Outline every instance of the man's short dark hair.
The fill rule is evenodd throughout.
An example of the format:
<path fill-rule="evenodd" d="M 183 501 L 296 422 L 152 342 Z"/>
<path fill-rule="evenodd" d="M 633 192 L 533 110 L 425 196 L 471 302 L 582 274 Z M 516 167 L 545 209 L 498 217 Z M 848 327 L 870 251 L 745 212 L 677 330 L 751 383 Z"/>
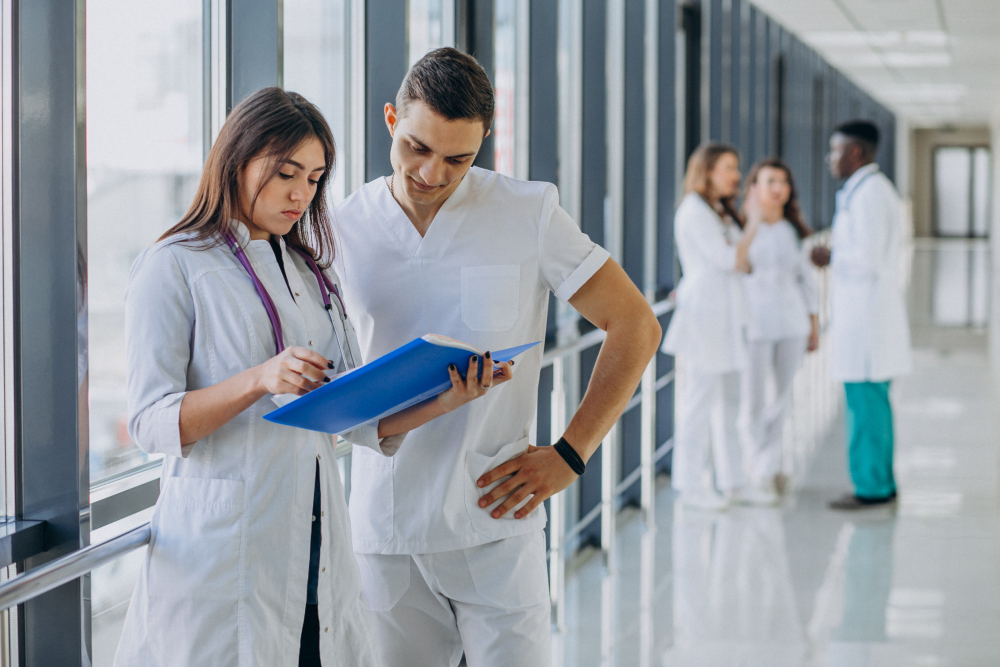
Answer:
<path fill-rule="evenodd" d="M 858 143 L 865 151 L 867 157 L 874 157 L 879 143 L 880 135 L 878 128 L 874 123 L 864 120 L 854 120 L 840 124 L 836 127 L 834 132 L 842 135 Z"/>
<path fill-rule="evenodd" d="M 407 104 L 418 100 L 426 104 L 436 113 L 449 120 L 468 119 L 480 120 L 484 126 L 484 132 L 490 128 L 494 119 L 495 103 L 493 87 L 485 71 L 475 58 L 451 47 L 444 47 L 429 52 L 410 68 L 397 93 L 395 105 L 399 117 L 405 116 Z"/>

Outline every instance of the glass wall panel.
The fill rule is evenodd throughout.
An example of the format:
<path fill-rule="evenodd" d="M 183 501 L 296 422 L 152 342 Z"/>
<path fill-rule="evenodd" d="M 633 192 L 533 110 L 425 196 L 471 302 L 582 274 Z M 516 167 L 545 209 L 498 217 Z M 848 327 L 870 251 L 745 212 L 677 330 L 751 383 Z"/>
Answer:
<path fill-rule="evenodd" d="M 93 667 L 112 667 L 131 598 L 138 580 L 141 565 L 147 550 L 141 547 L 91 572 L 91 609 L 92 661 Z M 139 526 L 151 519 L 153 507 L 93 532 L 91 537 L 94 542 L 100 542 Z"/>
<path fill-rule="evenodd" d="M 516 86 L 518 37 L 517 30 L 517 0 L 495 0 L 494 81 L 496 104 L 496 115 L 493 127 L 495 159 L 494 168 L 497 172 L 510 176 L 515 176 L 516 124 Z"/>
<path fill-rule="evenodd" d="M 976 148 L 973 152 L 973 208 L 972 231 L 974 236 L 985 237 L 989 235 L 991 191 L 992 182 L 990 149 L 986 148 Z"/>
<path fill-rule="evenodd" d="M 937 148 L 934 157 L 934 185 L 936 234 L 948 236 L 967 236 L 969 229 L 969 216 L 970 210 L 969 191 L 971 174 L 968 148 Z"/>
<path fill-rule="evenodd" d="M 328 194 L 331 203 L 339 203 L 346 195 L 346 148 L 348 97 L 348 37 L 346 33 L 348 21 L 346 0 L 284 0 L 284 88 L 301 94 L 321 110 L 331 128 L 337 147 L 336 165 Z"/>
<path fill-rule="evenodd" d="M 407 7 L 407 24 L 408 41 L 407 46 L 408 68 L 430 50 L 444 46 L 454 46 L 455 38 L 454 0 L 409 0 Z"/>
<path fill-rule="evenodd" d="M 133 444 L 127 432 L 125 381 L 124 298 L 129 271 L 135 257 L 182 217 L 192 200 L 202 166 L 202 0 L 155 1 L 151 0 L 105 0 L 87 5 L 86 50 L 88 241 L 90 451 L 91 482 L 95 483 L 145 463 L 151 458 Z"/>

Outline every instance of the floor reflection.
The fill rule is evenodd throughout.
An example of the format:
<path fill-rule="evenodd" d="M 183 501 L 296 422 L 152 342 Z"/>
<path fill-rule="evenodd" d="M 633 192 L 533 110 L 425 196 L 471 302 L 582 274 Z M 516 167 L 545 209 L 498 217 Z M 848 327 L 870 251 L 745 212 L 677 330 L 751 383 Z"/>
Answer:
<path fill-rule="evenodd" d="M 801 667 L 1000 665 L 1000 463 L 996 423 L 997 405 L 987 349 L 987 334 L 977 318 L 984 312 L 986 243 L 919 243 L 913 255 L 913 280 L 909 297 L 917 371 L 894 384 L 897 438 L 896 474 L 901 492 L 897 509 L 882 508 L 858 514 L 837 514 L 826 509 L 825 501 L 847 487 L 843 434 L 838 425 L 816 449 L 795 494 L 774 509 L 736 508 L 719 515 L 674 507 L 672 490 L 663 482 L 657 497 L 655 525 L 647 528 L 639 514 L 621 519 L 613 572 L 597 556 L 572 566 L 567 589 L 567 631 L 556 636 L 558 665 Z M 954 313 L 939 305 L 951 299 Z M 963 326 L 958 312 L 970 315 Z"/>
<path fill-rule="evenodd" d="M 708 665 L 729 664 L 789 667 L 802 665 L 806 654 L 805 633 L 796 608 L 789 571 L 781 512 L 777 509 L 745 509 L 720 514 L 690 511 L 675 505 L 673 528 L 672 561 L 676 573 L 673 600 L 674 645 L 668 654 L 667 665 Z"/>

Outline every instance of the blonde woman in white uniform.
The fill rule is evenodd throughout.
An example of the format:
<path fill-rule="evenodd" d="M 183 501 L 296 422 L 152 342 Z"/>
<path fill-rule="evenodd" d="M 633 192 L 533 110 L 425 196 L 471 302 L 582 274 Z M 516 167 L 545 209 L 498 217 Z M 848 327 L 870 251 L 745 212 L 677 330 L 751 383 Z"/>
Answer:
<path fill-rule="evenodd" d="M 734 147 L 718 144 L 705 144 L 691 155 L 685 179 L 685 196 L 675 216 L 674 232 L 683 275 L 677 290 L 677 305 L 661 350 L 677 357 L 684 367 L 674 440 L 672 482 L 683 504 L 719 511 L 732 502 L 755 501 L 752 490 L 747 487 L 737 429 L 740 394 L 740 372 L 745 368 L 747 357 L 746 337 L 747 309 L 740 276 L 752 270 L 747 255 L 761 221 L 756 210 L 743 228 L 733 203 L 740 185 L 739 158 Z"/>
<path fill-rule="evenodd" d="M 121 667 L 375 666 L 377 661 L 357 567 L 351 547 L 347 509 L 330 436 L 273 424 L 260 418 L 274 407 L 271 394 L 303 394 L 328 381 L 327 373 L 360 361 L 356 337 L 345 315 L 336 274 L 316 263 L 333 253 L 323 192 L 334 158 L 333 138 L 319 111 L 300 96 L 270 87 L 252 95 L 232 110 L 211 151 L 193 205 L 182 221 L 136 259 L 126 294 L 127 381 L 130 435 L 144 451 L 164 454 L 161 491 L 152 519 L 152 536 L 128 612 L 115 664 Z M 451 367 L 453 387 L 435 399 L 347 434 L 348 440 L 382 458 L 394 455 L 408 430 L 486 393 L 471 366 L 465 383 Z M 511 377 L 506 365 L 498 382 Z"/>
<path fill-rule="evenodd" d="M 755 202 L 764 221 L 748 251 L 753 271 L 742 278 L 750 313 L 748 332 L 748 365 L 743 375 L 741 432 L 746 466 L 753 486 L 762 497 L 777 502 L 779 492 L 785 485 L 781 474 L 783 425 L 793 386 L 793 381 L 805 353 L 815 351 L 819 344 L 818 302 L 814 269 L 801 247 L 801 241 L 812 232 L 804 223 L 799 209 L 796 190 L 790 169 L 781 160 L 769 159 L 754 164 L 747 179 L 747 207 Z M 774 389 L 771 401 L 767 400 L 767 379 L 773 377 Z"/>

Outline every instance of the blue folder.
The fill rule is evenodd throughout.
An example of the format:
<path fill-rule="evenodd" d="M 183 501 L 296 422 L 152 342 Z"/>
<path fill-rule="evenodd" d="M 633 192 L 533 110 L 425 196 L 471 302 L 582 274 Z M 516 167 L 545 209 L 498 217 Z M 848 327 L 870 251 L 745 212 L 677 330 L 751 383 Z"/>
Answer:
<path fill-rule="evenodd" d="M 452 385 L 447 367 L 453 362 L 463 375 L 474 352 L 466 348 L 444 345 L 419 338 L 371 362 L 335 378 L 326 384 L 265 415 L 265 419 L 275 423 L 333 434 L 342 434 L 374 420 L 390 415 L 437 395 Z M 536 342 L 490 353 L 494 362 L 506 362 L 540 343 Z"/>

